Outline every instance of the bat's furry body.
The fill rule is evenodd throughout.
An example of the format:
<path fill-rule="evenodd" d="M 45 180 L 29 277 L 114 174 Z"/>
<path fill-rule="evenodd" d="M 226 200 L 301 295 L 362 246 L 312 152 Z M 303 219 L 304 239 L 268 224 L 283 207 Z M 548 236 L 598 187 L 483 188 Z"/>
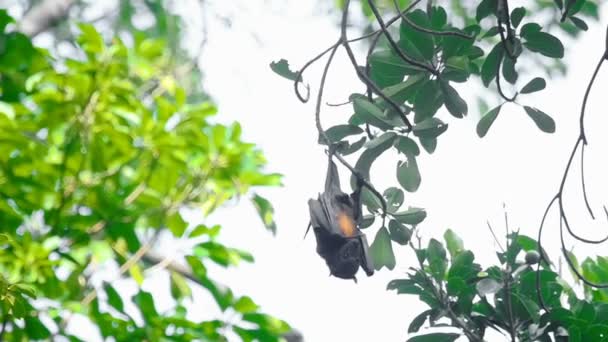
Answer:
<path fill-rule="evenodd" d="M 336 164 L 332 161 L 330 153 L 325 189 L 319 196 L 317 200 L 310 199 L 308 203 L 311 217 L 311 225 L 314 231 L 317 243 L 317 252 L 326 262 L 330 270 L 330 274 L 340 278 L 356 280 L 355 276 L 360 265 L 369 277 L 374 273 L 373 264 L 368 249 L 368 244 L 365 236 L 358 227 L 362 219 L 360 197 L 360 187 L 351 195 L 344 193 L 340 188 L 340 182 Z"/>

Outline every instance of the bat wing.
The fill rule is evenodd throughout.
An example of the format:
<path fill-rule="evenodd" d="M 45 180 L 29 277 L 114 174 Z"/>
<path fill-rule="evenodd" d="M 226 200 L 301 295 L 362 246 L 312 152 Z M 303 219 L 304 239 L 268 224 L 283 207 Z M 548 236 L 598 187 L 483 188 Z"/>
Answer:
<path fill-rule="evenodd" d="M 374 274 L 374 266 L 373 261 L 369 252 L 369 246 L 365 234 L 359 231 L 360 234 L 359 237 L 361 245 L 361 266 L 369 277 Z"/>

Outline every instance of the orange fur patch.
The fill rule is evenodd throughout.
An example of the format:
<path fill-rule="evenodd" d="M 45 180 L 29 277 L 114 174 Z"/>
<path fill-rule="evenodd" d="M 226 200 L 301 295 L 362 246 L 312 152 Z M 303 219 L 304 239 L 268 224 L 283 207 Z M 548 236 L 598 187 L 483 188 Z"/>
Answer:
<path fill-rule="evenodd" d="M 338 215 L 338 224 L 340 229 L 343 233 L 345 236 L 350 237 L 354 235 L 355 233 L 355 228 L 356 230 L 355 224 L 352 218 L 344 213 L 345 212 L 340 212 Z"/>

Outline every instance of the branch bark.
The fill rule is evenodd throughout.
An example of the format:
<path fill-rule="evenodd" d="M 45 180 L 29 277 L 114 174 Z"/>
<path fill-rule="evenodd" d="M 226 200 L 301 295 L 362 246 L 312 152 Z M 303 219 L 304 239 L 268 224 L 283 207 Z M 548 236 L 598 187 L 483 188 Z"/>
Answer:
<path fill-rule="evenodd" d="M 27 12 L 22 19 L 19 26 L 19 30 L 32 38 L 54 26 L 63 18 L 67 17 L 69 10 L 76 0 L 44 0 Z"/>

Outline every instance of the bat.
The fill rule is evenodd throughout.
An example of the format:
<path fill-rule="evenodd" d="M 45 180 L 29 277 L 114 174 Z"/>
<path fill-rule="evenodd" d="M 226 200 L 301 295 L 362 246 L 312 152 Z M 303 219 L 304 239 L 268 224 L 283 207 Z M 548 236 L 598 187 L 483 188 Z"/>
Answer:
<path fill-rule="evenodd" d="M 350 196 L 340 190 L 340 180 L 336 165 L 332 159 L 332 153 L 330 152 L 324 192 L 316 199 L 308 200 L 311 220 L 306 232 L 305 237 L 312 225 L 317 243 L 317 252 L 326 262 L 332 275 L 339 278 L 357 280 L 355 275 L 361 266 L 368 276 L 373 275 L 374 269 L 366 237 L 358 227 L 362 219 L 362 213 L 360 196 L 361 184 L 357 184 L 357 188 Z"/>

